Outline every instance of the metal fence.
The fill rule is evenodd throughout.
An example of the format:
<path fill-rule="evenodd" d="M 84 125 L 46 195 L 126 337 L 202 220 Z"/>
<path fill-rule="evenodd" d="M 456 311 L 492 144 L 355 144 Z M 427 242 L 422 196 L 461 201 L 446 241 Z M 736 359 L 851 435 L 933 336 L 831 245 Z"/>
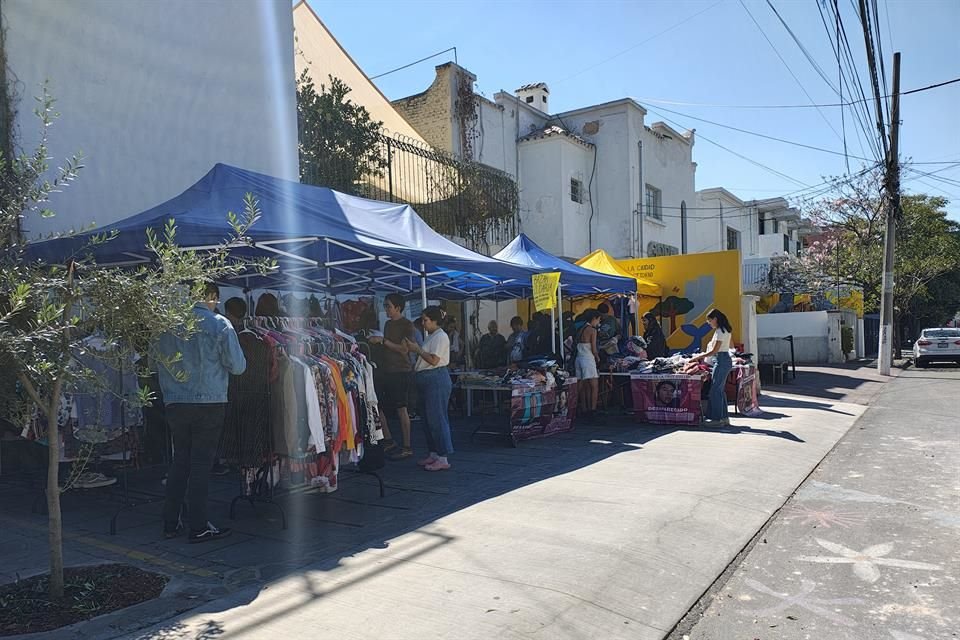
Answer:
<path fill-rule="evenodd" d="M 759 292 L 764 290 L 768 283 L 768 279 L 771 267 L 770 261 L 760 263 L 743 264 L 742 268 L 742 283 L 744 292 Z"/>
<path fill-rule="evenodd" d="M 315 141 L 301 140 L 301 180 L 305 183 L 328 187 L 346 193 L 379 200 L 409 204 L 437 232 L 458 239 L 474 250 L 488 253 L 492 247 L 506 245 L 519 231 L 517 184 L 509 174 L 480 164 L 459 160 L 445 153 L 430 149 L 414 141 L 378 133 L 363 140 L 337 140 L 321 133 Z"/>

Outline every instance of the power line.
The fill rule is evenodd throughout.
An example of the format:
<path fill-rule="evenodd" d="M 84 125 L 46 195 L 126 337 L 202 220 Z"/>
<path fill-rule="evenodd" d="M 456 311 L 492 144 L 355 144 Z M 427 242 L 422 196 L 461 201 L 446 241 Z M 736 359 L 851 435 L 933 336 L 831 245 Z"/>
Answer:
<path fill-rule="evenodd" d="M 747 7 L 743 0 L 739 0 L 740 4 L 751 19 L 763 37 L 774 51 L 777 56 L 786 68 L 811 103 L 814 104 L 814 100 L 807 91 L 796 75 L 789 66 Z M 843 140 L 841 136 L 818 107 L 817 112 L 832 131 L 837 135 L 838 139 Z"/>
<path fill-rule="evenodd" d="M 803 182 L 774 169 L 770 167 L 732 150 L 725 146 L 710 139 L 702 134 L 697 134 L 699 138 L 732 154 L 777 176 L 804 187 L 810 186 Z M 690 128 L 675 121 L 651 108 L 648 109 L 674 125 L 686 129 Z"/>
<path fill-rule="evenodd" d="M 822 108 L 842 108 L 849 107 L 862 102 L 870 102 L 872 98 L 866 98 L 862 100 L 834 103 L 800 104 L 779 104 L 773 105 L 704 103 L 669 100 L 661 98 L 637 97 L 636 100 L 648 103 L 665 104 L 677 106 L 684 106 L 708 108 L 753 109 L 799 109 Z M 960 82 L 960 78 L 950 80 L 900 93 L 901 96 L 927 91 Z M 890 95 L 885 95 L 881 98 L 890 98 Z"/>
<path fill-rule="evenodd" d="M 453 51 L 455 55 L 455 63 L 458 64 L 456 47 L 452 47 L 425 57 L 418 60 L 385 72 L 370 77 L 369 80 L 374 80 L 408 68 L 444 54 L 448 52 Z"/>
<path fill-rule="evenodd" d="M 580 70 L 560 80 L 554 82 L 553 84 L 560 84 L 591 70 L 623 55 L 679 27 L 722 3 L 725 0 L 718 0 L 718 1 L 704 9 L 682 20 L 646 39 L 590 66 Z"/>
<path fill-rule="evenodd" d="M 842 98 L 842 95 L 836 86 L 835 87 L 824 71 L 810 53 L 790 27 L 770 0 L 766 0 L 767 4 L 799 48 L 813 68 L 829 87 Z"/>
<path fill-rule="evenodd" d="M 862 139 L 866 141 L 878 161 L 884 157 L 882 150 L 875 137 L 871 134 L 870 117 L 867 107 L 868 102 L 842 17 L 840 13 L 838 0 L 833 0 L 832 4 L 827 7 L 832 10 L 837 30 L 837 38 L 836 45 L 843 55 L 838 57 L 838 61 L 841 68 L 841 76 L 846 84 L 851 97 L 859 96 L 859 101 L 852 101 L 851 110 L 859 126 L 858 139 L 862 133 Z M 828 39 L 832 38 L 831 29 L 826 27 Z M 843 66 L 846 66 L 846 73 L 843 72 Z"/>
<path fill-rule="evenodd" d="M 668 109 L 664 107 L 657 107 L 662 111 L 670 113 L 698 121 L 750 135 L 783 143 L 822 152 L 840 156 L 847 156 L 845 152 L 828 149 L 764 134 L 717 122 Z M 870 162 L 874 160 L 868 158 L 856 156 L 849 156 L 855 159 Z"/>
<path fill-rule="evenodd" d="M 956 78 L 951 80 L 941 82 L 923 87 L 903 92 L 901 95 L 908 95 L 926 91 L 957 83 L 960 82 L 960 78 Z M 889 96 L 883 96 L 886 97 L 891 97 Z"/>

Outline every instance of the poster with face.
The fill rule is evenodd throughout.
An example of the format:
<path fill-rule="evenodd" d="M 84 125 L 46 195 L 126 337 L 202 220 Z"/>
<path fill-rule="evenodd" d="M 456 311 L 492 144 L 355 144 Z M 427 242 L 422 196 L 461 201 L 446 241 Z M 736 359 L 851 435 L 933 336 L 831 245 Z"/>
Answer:
<path fill-rule="evenodd" d="M 759 379 L 757 375 L 755 367 L 740 369 L 741 373 L 737 381 L 736 407 L 739 414 L 749 416 L 754 416 L 760 414 L 759 401 Z"/>
<path fill-rule="evenodd" d="M 577 398 L 577 380 L 568 378 L 566 385 L 561 389 L 554 389 L 543 391 L 522 387 L 515 387 L 511 396 L 511 432 L 516 441 L 546 436 L 556 433 L 571 431 L 576 414 Z"/>
<path fill-rule="evenodd" d="M 685 425 L 698 424 L 701 419 L 701 410 L 700 399 L 702 383 L 700 377 L 675 374 L 663 375 L 635 375 L 631 377 L 631 384 L 635 413 L 639 421 L 654 424 L 668 424 Z"/>

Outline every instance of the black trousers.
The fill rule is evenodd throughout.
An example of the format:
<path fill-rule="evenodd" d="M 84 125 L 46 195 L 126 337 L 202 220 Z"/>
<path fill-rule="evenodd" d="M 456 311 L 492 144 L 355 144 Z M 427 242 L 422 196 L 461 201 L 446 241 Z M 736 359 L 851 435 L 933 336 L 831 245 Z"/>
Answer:
<path fill-rule="evenodd" d="M 174 450 L 173 461 L 167 480 L 165 505 L 163 511 L 164 526 L 169 530 L 174 529 L 178 522 L 185 497 L 191 531 L 201 531 L 207 528 L 207 502 L 210 471 L 216 455 L 225 415 L 225 404 L 170 404 L 165 407 L 167 423 L 172 433 Z"/>

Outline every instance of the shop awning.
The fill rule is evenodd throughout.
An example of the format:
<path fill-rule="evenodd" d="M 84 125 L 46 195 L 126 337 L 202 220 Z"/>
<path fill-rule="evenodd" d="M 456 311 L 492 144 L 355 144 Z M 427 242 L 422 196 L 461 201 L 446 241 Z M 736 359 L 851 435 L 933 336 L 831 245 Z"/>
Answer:
<path fill-rule="evenodd" d="M 279 268 L 268 274 L 246 273 L 223 284 L 253 288 L 324 291 L 331 294 L 371 293 L 375 291 L 420 292 L 422 275 L 431 298 L 485 297 L 498 294 L 505 286 L 520 284 L 530 286 L 531 276 L 544 270 L 504 262 L 470 251 L 435 232 L 408 205 L 370 200 L 261 174 L 219 163 L 198 182 L 178 196 L 141 213 L 80 235 L 37 242 L 29 246 L 29 257 L 51 263 L 61 263 L 87 245 L 91 235 L 116 230 L 117 238 L 88 250 L 100 265 L 135 265 L 153 261 L 146 247 L 146 230 L 151 227 L 161 236 L 169 219 L 176 220 L 178 245 L 183 249 L 210 250 L 231 235 L 227 212 L 242 214 L 245 194 L 252 193 L 263 214 L 249 232 L 250 242 L 233 245 L 230 252 L 243 258 L 268 257 L 276 260 Z"/>
<path fill-rule="evenodd" d="M 636 280 L 629 274 L 625 277 L 598 272 L 581 266 L 577 266 L 547 252 L 531 240 L 526 235 L 521 233 L 494 257 L 503 261 L 536 269 L 542 271 L 562 273 L 560 281 L 564 295 L 610 294 L 617 293 L 635 293 L 637 288 Z"/>
<path fill-rule="evenodd" d="M 604 250 L 599 249 L 579 260 L 576 264 L 585 268 L 607 274 L 630 278 L 635 277 L 626 271 Z M 637 277 L 635 278 L 638 295 L 657 297 L 662 297 L 662 287 L 654 282 Z"/>

